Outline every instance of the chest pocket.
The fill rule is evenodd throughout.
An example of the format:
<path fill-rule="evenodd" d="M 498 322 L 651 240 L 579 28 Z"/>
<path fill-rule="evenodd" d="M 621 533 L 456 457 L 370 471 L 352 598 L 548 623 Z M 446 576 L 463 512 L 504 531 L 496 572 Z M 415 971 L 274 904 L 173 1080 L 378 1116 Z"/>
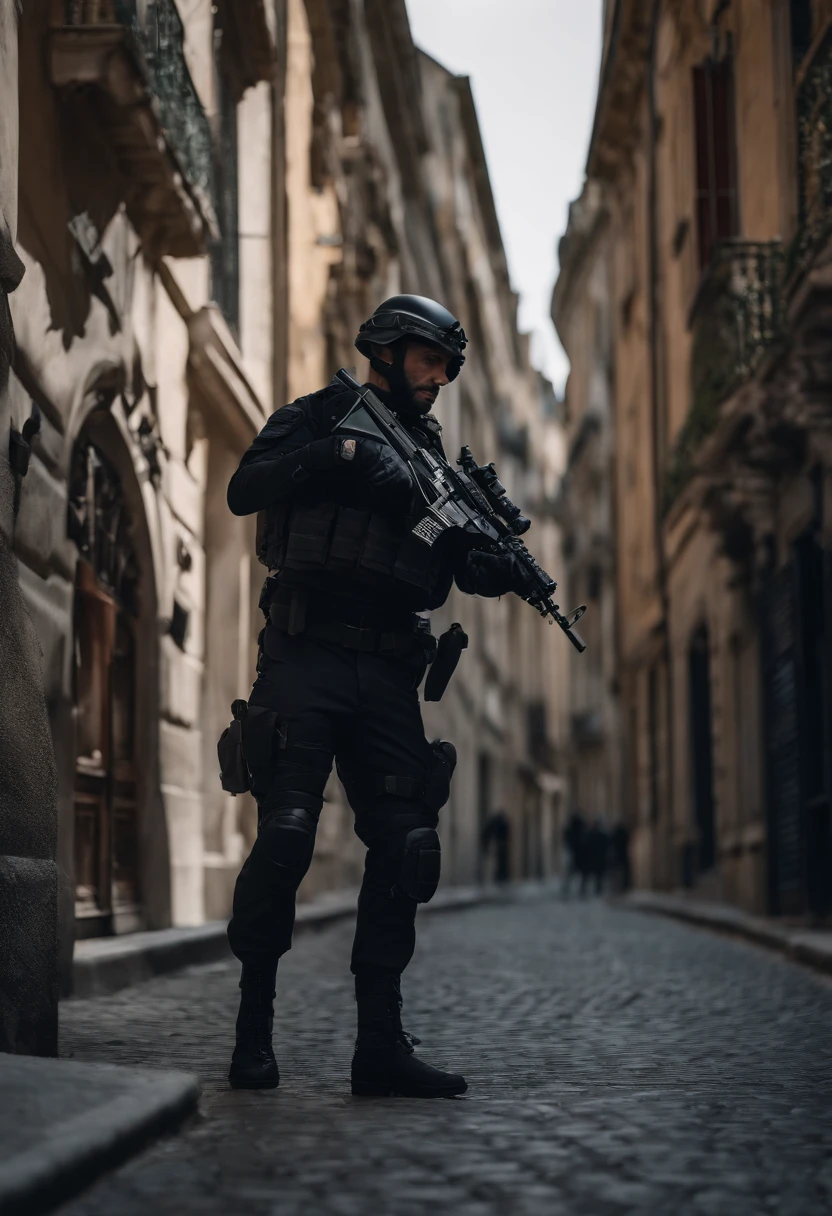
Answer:
<path fill-rule="evenodd" d="M 291 511 L 284 563 L 289 568 L 298 570 L 307 569 L 319 569 L 325 567 L 336 518 L 339 512 L 337 505 L 329 501 L 318 504 L 297 506 Z"/>

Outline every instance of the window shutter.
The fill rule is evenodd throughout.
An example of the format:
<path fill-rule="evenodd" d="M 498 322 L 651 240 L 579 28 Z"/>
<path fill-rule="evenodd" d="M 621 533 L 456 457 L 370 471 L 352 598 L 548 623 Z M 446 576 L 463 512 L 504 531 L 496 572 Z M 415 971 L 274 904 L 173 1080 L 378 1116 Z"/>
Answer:
<path fill-rule="evenodd" d="M 733 58 L 729 55 L 719 62 L 709 60 L 693 69 L 697 206 L 697 219 L 700 264 L 702 268 L 708 265 L 719 242 L 737 235 L 737 224 L 733 71 Z"/>

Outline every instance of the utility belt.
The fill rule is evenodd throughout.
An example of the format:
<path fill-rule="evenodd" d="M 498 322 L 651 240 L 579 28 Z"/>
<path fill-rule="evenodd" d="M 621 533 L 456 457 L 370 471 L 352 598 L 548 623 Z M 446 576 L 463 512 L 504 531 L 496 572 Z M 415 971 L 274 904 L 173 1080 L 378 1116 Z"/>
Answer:
<path fill-rule="evenodd" d="M 361 610 L 361 624 L 338 620 L 309 610 L 309 592 L 302 588 L 277 587 L 271 579 L 266 582 L 259 602 L 269 625 L 284 633 L 336 644 L 353 651 L 405 658 L 421 650 L 429 670 L 423 695 L 426 701 L 440 701 L 458 664 L 462 651 L 468 647 L 468 636 L 456 621 L 438 639 L 431 633 L 429 621 L 415 615 L 397 627 L 381 622 L 376 625 L 365 625 L 367 612 Z M 267 629 L 260 635 L 260 651 L 267 650 Z"/>
<path fill-rule="evenodd" d="M 353 625 L 342 621 L 314 618 L 305 613 L 302 622 L 295 608 L 296 593 L 289 604 L 274 601 L 269 608 L 269 621 L 275 628 L 292 636 L 302 635 L 314 640 L 335 643 L 350 650 L 404 658 L 421 649 L 430 663 L 437 651 L 437 639 L 431 634 L 429 622 L 417 617 L 409 628 L 389 629 Z"/>

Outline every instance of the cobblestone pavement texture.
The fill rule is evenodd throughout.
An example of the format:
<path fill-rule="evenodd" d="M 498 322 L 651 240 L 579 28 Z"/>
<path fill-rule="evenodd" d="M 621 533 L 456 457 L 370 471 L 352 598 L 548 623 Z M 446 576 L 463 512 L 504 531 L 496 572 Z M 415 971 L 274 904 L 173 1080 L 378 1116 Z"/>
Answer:
<path fill-rule="evenodd" d="M 76 1058 L 198 1071 L 204 1081 L 201 1114 L 183 1133 L 161 1142 L 63 1208 L 63 1216 L 159 1216 L 191 1214 L 410 1216 L 445 1212 L 460 1216 L 619 1216 L 623 1213 L 828 1216 L 832 1205 L 832 982 L 758 948 L 665 920 L 594 903 L 528 899 L 422 919 L 416 958 L 404 979 L 406 1026 L 421 1037 L 426 1059 L 462 1070 L 470 1084 L 466 1098 L 451 1101 L 369 1100 L 350 1097 L 347 1078 L 355 1026 L 349 968 L 350 922 L 304 936 L 280 965 L 275 1040 L 283 1078 L 278 1092 L 230 1092 L 225 1081 L 235 1016 L 237 968 L 231 962 L 202 966 L 100 1000 L 70 1002 L 63 1007 L 62 1052 Z"/>

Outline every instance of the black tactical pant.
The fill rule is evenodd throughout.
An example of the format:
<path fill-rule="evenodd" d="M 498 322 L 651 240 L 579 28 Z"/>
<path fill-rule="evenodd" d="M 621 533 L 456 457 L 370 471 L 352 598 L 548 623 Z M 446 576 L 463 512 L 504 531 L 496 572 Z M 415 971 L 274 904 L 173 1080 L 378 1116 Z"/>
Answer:
<path fill-rule="evenodd" d="M 355 831 L 368 848 L 351 963 L 353 972 L 376 967 L 400 974 L 414 954 L 416 904 L 431 897 L 439 876 L 438 812 L 448 799 L 452 766 L 442 749 L 429 744 L 424 735 L 417 689 L 425 669 L 425 658 L 418 643 L 406 658 L 359 652 L 301 635 L 292 637 L 268 626 L 263 656 L 243 729 L 243 746 L 259 808 L 258 838 L 238 877 L 228 935 L 232 951 L 246 966 L 270 965 L 290 948 L 295 915 L 295 893 L 312 860 L 315 830 L 334 756 L 355 817 Z"/>

